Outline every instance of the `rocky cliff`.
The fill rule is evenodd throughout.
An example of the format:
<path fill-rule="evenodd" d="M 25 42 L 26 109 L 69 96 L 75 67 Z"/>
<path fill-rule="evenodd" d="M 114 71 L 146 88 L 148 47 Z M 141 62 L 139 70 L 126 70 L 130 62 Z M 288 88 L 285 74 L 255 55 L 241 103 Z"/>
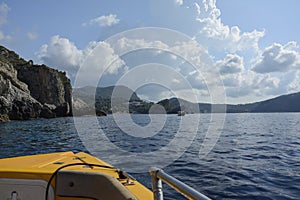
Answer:
<path fill-rule="evenodd" d="M 69 116 L 72 115 L 72 89 L 70 81 L 66 76 L 65 73 L 52 69 L 44 65 L 36 65 L 31 61 L 27 61 L 21 58 L 14 52 L 9 50 L 2 46 L 0 46 L 0 121 L 28 119 L 42 117 L 48 118 L 53 117 Z"/>

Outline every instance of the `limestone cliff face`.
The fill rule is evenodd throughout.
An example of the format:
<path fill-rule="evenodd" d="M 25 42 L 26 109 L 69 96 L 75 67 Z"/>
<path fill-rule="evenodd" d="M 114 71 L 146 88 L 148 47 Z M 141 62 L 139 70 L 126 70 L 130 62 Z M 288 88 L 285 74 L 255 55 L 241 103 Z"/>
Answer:
<path fill-rule="evenodd" d="M 65 75 L 65 73 L 60 72 L 56 70 L 50 68 L 44 65 L 32 65 L 29 63 L 24 64 L 26 65 L 17 66 L 18 75 L 17 76 L 19 80 L 27 84 L 29 90 L 32 97 L 38 101 L 43 105 L 46 106 L 54 112 L 57 117 L 72 115 L 71 107 L 72 108 L 71 104 L 71 100 L 72 88 L 69 79 Z"/>
<path fill-rule="evenodd" d="M 26 61 L 18 56 L 17 54 L 1 46 L 0 47 L 0 121 L 29 119 L 32 118 L 44 117 L 48 118 L 53 117 L 69 116 L 72 115 L 71 97 L 72 91 L 70 80 L 65 75 L 65 73 L 52 69 L 44 65 L 34 65 L 32 61 Z"/>
<path fill-rule="evenodd" d="M 0 59 L 0 121 L 14 120 L 21 119 L 27 119 L 40 117 L 39 116 L 42 109 L 42 105 L 36 100 L 30 96 L 30 92 L 28 89 L 26 84 L 22 82 L 17 79 L 17 71 L 11 64 L 4 62 Z"/>

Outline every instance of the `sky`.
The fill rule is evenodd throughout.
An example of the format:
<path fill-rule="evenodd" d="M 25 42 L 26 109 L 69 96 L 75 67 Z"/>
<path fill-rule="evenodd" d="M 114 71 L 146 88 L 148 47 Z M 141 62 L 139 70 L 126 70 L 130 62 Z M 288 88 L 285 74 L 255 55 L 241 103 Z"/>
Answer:
<path fill-rule="evenodd" d="M 180 97 L 190 101 L 220 103 L 224 102 L 234 104 L 253 102 L 300 91 L 300 53 L 299 49 L 300 37 L 299 14 L 300 1 L 296 0 L 176 0 L 112 0 L 108 1 L 100 0 L 73 0 L 55 1 L 51 0 L 39 1 L 34 0 L 20 1 L 15 0 L 5 1 L 0 1 L 0 44 L 14 51 L 24 58 L 38 64 L 45 64 L 53 68 L 66 72 L 74 87 L 81 87 L 89 85 L 95 85 L 106 86 L 116 84 L 126 84 L 138 92 L 140 97 L 152 101 L 156 101 L 173 96 Z"/>

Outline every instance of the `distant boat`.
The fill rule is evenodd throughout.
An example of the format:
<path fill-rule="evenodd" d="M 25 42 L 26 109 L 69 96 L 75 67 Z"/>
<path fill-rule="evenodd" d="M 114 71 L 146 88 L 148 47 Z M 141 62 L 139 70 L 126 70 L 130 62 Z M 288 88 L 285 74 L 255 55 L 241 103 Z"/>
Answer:
<path fill-rule="evenodd" d="M 178 111 L 178 116 L 184 116 L 186 114 L 185 111 Z"/>

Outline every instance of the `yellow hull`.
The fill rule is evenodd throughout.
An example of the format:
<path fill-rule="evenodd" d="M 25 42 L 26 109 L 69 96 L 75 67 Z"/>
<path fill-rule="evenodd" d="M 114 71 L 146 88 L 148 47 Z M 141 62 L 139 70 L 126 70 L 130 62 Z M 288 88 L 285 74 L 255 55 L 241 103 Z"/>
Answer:
<path fill-rule="evenodd" d="M 32 195 L 30 198 L 36 195 L 45 196 L 47 191 L 48 195 L 48 199 L 65 200 L 72 199 L 92 199 L 85 197 L 84 190 L 82 194 L 79 190 L 83 188 L 88 188 L 85 190 L 96 188 L 95 195 L 102 193 L 107 196 L 111 192 L 111 199 L 118 199 L 117 195 L 119 189 L 122 190 L 120 196 L 124 193 L 125 199 L 153 199 L 153 195 L 151 191 L 137 181 L 128 176 L 127 176 L 107 163 L 97 158 L 82 152 L 75 154 L 72 152 L 64 152 L 58 153 L 44 154 L 28 156 L 0 159 L 0 199 L 4 199 L 19 198 L 23 200 L 22 195 Z M 98 177 L 97 180 L 104 182 L 99 184 L 98 189 L 96 180 L 90 180 L 94 175 Z M 62 189 L 58 190 L 57 185 L 63 185 L 67 181 L 66 189 Z M 49 188 L 47 187 L 49 180 L 52 182 Z M 76 194 L 74 198 L 68 195 L 72 195 Z M 79 196 L 84 197 L 86 198 L 79 198 Z M 59 167 L 62 169 L 58 171 Z"/>

